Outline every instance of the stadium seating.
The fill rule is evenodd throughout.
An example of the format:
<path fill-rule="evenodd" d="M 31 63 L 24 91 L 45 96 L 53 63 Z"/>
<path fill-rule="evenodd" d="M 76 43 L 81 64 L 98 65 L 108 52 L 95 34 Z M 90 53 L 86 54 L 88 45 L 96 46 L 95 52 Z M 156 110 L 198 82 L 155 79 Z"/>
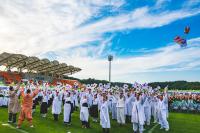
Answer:
<path fill-rule="evenodd" d="M 14 76 L 15 76 L 16 81 L 19 81 L 17 82 L 21 81 L 22 78 L 21 75 L 16 73 Z"/>
<path fill-rule="evenodd" d="M 75 81 L 77 83 L 78 83 L 79 86 L 80 84 L 77 80 L 73 80 L 61 79 L 55 79 L 52 81 L 52 85 L 55 86 L 56 86 L 58 82 L 59 82 L 66 85 L 67 84 L 72 85 L 70 86 L 74 86 Z"/>
<path fill-rule="evenodd" d="M 11 84 L 13 82 L 17 82 L 21 81 L 22 78 L 20 74 L 16 73 L 5 72 L 1 71 L 0 74 L 0 76 L 5 80 L 3 81 L 7 84 Z"/>
<path fill-rule="evenodd" d="M 23 76 L 16 72 L 10 72 L 0 71 L 0 77 L 1 81 L 2 81 L 6 84 L 10 84 L 14 82 L 16 83 L 22 80 L 23 78 L 21 77 Z M 59 82 L 65 85 L 68 84 L 72 86 L 74 86 L 75 82 L 79 84 L 77 85 L 80 86 L 80 83 L 76 80 L 60 79 L 53 79 L 53 82 L 52 80 L 51 85 L 56 86 L 58 82 Z M 43 84 L 43 80 L 38 80 L 39 85 L 40 84 Z M 29 80 L 30 83 L 34 81 L 33 80 Z"/>

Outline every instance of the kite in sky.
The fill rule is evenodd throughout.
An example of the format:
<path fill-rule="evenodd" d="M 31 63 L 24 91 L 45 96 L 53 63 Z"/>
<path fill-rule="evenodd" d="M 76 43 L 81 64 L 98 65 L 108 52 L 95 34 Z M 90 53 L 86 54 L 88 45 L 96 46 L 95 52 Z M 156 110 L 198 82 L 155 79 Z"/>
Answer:
<path fill-rule="evenodd" d="M 182 36 L 176 36 L 174 39 L 174 41 L 182 47 L 186 47 L 187 46 L 187 42 L 186 37 L 189 33 L 190 31 L 190 27 L 188 26 L 186 26 L 184 30 L 184 36 L 180 37 Z"/>

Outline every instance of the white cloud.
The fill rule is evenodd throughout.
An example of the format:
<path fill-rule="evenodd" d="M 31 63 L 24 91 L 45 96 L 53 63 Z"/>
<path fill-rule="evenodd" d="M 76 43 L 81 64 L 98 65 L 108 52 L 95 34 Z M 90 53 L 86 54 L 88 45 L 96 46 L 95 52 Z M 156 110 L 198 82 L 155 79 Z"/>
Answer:
<path fill-rule="evenodd" d="M 67 1 L 59 0 L 55 0 L 46 2 L 39 0 L 28 0 L 30 1 L 22 0 L 18 0 L 16 1 L 0 1 L 0 37 L 1 35 L 0 42 L 1 44 L 5 44 L 1 51 L 16 52 L 20 53 L 21 52 L 31 55 L 36 55 L 42 52 L 46 52 L 52 49 L 59 49 L 76 45 L 79 45 L 85 42 L 95 41 L 101 39 L 102 39 L 100 35 L 86 34 L 82 31 L 78 30 L 81 25 L 89 20 L 96 15 L 98 15 L 101 8 L 105 6 L 109 6 L 113 8 L 119 8 L 123 4 L 123 0 L 118 0 L 114 2 L 115 0 L 78 0 L 65 0 Z"/>
<path fill-rule="evenodd" d="M 144 8 L 140 8 L 133 11 L 128 14 L 125 14 L 114 17 L 110 17 L 84 27 L 83 26 L 84 31 L 93 30 L 95 30 L 95 33 L 101 33 L 117 31 L 131 29 L 151 28 L 160 27 L 168 24 L 177 20 L 192 16 L 196 15 L 200 13 L 200 9 L 188 10 L 184 10 L 184 9 L 172 11 L 167 11 L 156 14 L 154 14 L 150 13 L 150 8 L 148 7 L 142 7 Z"/>
<path fill-rule="evenodd" d="M 139 75 L 142 73 L 151 72 L 157 72 L 174 71 L 195 70 L 199 70 L 200 62 L 199 64 L 200 58 L 199 56 L 200 52 L 200 36 L 199 38 L 195 38 L 188 41 L 188 48 L 181 48 L 176 44 L 171 44 L 165 47 L 160 48 L 152 50 L 151 53 L 145 53 L 139 56 L 129 57 L 130 58 L 124 57 L 122 58 L 114 56 L 114 60 L 112 64 L 112 76 L 113 81 L 117 81 L 132 82 L 134 76 Z M 107 79 L 108 75 L 108 63 L 107 58 L 101 59 L 96 56 L 88 56 L 89 53 L 93 52 L 94 55 L 101 46 L 102 48 L 104 44 L 97 46 L 97 50 L 93 46 L 74 49 L 70 53 L 66 55 L 66 53 L 62 51 L 58 52 L 61 55 L 57 58 L 60 60 L 81 67 L 82 71 L 73 75 L 74 76 L 80 78 L 89 78 L 87 77 L 102 79 Z M 141 80 L 145 81 L 144 76 Z M 101 55 L 102 53 L 98 53 Z"/>
<path fill-rule="evenodd" d="M 167 3 L 171 2 L 171 0 L 157 0 L 155 4 L 154 9 L 159 9 L 164 8 Z"/>
<path fill-rule="evenodd" d="M 187 10 L 182 9 L 173 11 L 167 11 L 155 14 L 151 13 L 151 8 L 147 7 L 138 8 L 126 14 L 120 14 L 116 16 L 111 17 L 103 18 L 95 22 L 89 23 L 86 25 L 81 25 L 87 22 L 96 15 L 101 13 L 101 9 L 106 6 L 110 6 L 114 8 L 118 8 L 124 4 L 124 0 L 110 0 L 84 1 L 73 0 L 71 1 L 55 0 L 48 2 L 38 0 L 28 1 L 21 0 L 17 1 L 7 1 L 5 2 L 1 1 L 0 6 L 0 37 L 0 43 L 4 45 L 1 51 L 13 52 L 22 53 L 30 55 L 36 55 L 50 51 L 69 48 L 73 46 L 80 46 L 80 45 L 96 41 L 99 41 L 104 39 L 103 35 L 108 32 L 120 31 L 129 29 L 146 28 L 150 28 L 159 27 L 170 23 L 179 19 L 192 16 L 198 14 L 200 11 L 199 9 Z"/>
<path fill-rule="evenodd" d="M 198 6 L 200 2 L 199 0 L 188 0 L 184 2 L 182 6 L 185 8 L 190 8 L 196 6 Z"/>
<path fill-rule="evenodd" d="M 177 20 L 196 15 L 200 13 L 200 9 L 196 8 L 192 9 L 189 8 L 185 9 L 184 8 L 171 11 L 151 12 L 156 8 L 148 7 L 143 7 L 135 9 L 132 11 L 102 18 L 99 20 L 89 21 L 103 12 L 100 10 L 109 5 L 115 12 L 116 10 L 120 11 L 120 7 L 126 4 L 124 0 L 54 0 L 46 2 L 39 0 L 17 0 L 15 1 L 0 1 L 0 43 L 1 47 L 0 52 L 7 51 L 5 52 L 20 53 L 28 55 L 45 56 L 45 53 L 52 51 L 58 54 L 58 59 L 65 62 L 79 67 L 83 69 L 80 73 L 74 75 L 81 78 L 96 77 L 94 78 L 105 79 L 107 76 L 107 71 L 108 65 L 106 59 L 101 59 L 100 56 L 109 52 L 113 52 L 114 55 L 116 51 L 112 51 L 105 50 L 110 44 L 112 37 L 104 37 L 105 33 L 111 32 L 122 31 L 132 29 L 151 28 L 164 26 Z M 157 68 L 164 67 L 170 65 L 176 65 L 187 61 L 188 65 L 183 66 L 183 68 L 192 68 L 198 65 L 191 61 L 198 59 L 199 51 L 199 47 L 196 48 L 192 47 L 185 49 L 178 50 L 178 46 L 169 46 L 159 49 L 157 49 L 155 53 L 150 55 L 146 54 L 142 56 L 135 57 L 114 59 L 113 66 L 113 70 L 114 80 L 127 80 L 127 79 L 118 78 L 126 74 L 132 73 L 153 71 Z M 85 45 L 93 43 L 97 42 L 97 45 Z M 131 79 L 131 75 L 129 76 L 128 80 Z M 197 38 L 197 42 L 199 43 L 199 38 Z M 154 61 L 159 60 L 159 63 Z"/>

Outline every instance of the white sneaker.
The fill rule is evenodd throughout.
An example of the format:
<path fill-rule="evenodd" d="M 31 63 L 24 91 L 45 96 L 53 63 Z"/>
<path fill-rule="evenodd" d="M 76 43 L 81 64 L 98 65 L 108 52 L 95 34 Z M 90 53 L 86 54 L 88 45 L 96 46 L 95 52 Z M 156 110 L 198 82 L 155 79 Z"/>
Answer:
<path fill-rule="evenodd" d="M 19 129 L 21 127 L 18 126 L 15 128 Z"/>
<path fill-rule="evenodd" d="M 159 128 L 162 129 L 163 129 L 163 127 Z"/>
<path fill-rule="evenodd" d="M 32 125 L 29 127 L 33 128 L 35 126 Z"/>
<path fill-rule="evenodd" d="M 165 130 L 165 131 L 169 131 L 169 128 L 168 128 L 166 129 Z"/>

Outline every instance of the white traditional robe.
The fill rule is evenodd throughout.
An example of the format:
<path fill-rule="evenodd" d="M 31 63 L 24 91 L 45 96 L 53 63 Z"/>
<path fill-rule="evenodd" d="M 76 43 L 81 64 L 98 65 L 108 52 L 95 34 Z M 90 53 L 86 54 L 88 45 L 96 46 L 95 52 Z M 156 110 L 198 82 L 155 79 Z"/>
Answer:
<path fill-rule="evenodd" d="M 140 125 L 144 125 L 145 118 L 144 111 L 144 106 L 141 101 L 141 100 L 138 101 L 137 99 L 134 103 L 133 101 L 132 115 L 132 119 L 131 119 L 133 123 L 138 123 Z"/>
<path fill-rule="evenodd" d="M 125 104 L 125 115 L 130 116 L 132 115 L 132 111 L 133 103 L 132 105 L 133 99 L 133 98 L 131 95 L 130 97 L 126 97 Z"/>
<path fill-rule="evenodd" d="M 117 107 L 116 105 L 117 109 L 117 122 L 121 124 L 125 124 L 125 107 L 124 109 L 125 105 L 125 101 L 124 98 L 120 98 L 122 99 L 118 98 L 117 103 Z"/>
<path fill-rule="evenodd" d="M 151 110 L 150 97 L 148 97 L 145 99 L 144 106 L 144 112 L 146 120 L 145 118 L 145 120 L 147 123 L 147 125 L 150 125 L 151 115 Z"/>
<path fill-rule="evenodd" d="M 71 104 L 66 102 L 71 102 L 71 98 L 69 97 L 68 96 L 65 100 L 64 109 L 64 122 L 69 122 L 70 118 L 71 110 Z"/>
<path fill-rule="evenodd" d="M 53 100 L 52 107 L 52 114 L 60 114 L 61 112 L 61 107 L 62 103 L 59 97 L 57 96 L 55 96 Z"/>
<path fill-rule="evenodd" d="M 102 105 L 100 111 L 100 124 L 102 127 L 103 128 L 110 128 L 110 121 L 108 108 L 108 104 L 109 103 L 106 102 L 102 103 Z"/>
<path fill-rule="evenodd" d="M 166 104 L 167 106 L 168 101 L 167 96 L 164 96 L 162 101 L 160 100 L 159 99 L 158 106 L 158 112 L 159 124 L 160 124 L 162 128 L 169 129 L 169 124 L 167 120 L 167 114 L 168 110 Z"/>
<path fill-rule="evenodd" d="M 154 123 L 158 121 L 158 97 L 157 99 L 154 95 L 154 97 L 152 97 L 151 102 L 151 108 L 152 114 L 154 118 Z"/>
<path fill-rule="evenodd" d="M 117 100 L 115 96 L 113 94 L 112 99 L 112 119 L 117 119 L 117 109 L 116 104 L 117 106 Z"/>
<path fill-rule="evenodd" d="M 80 120 L 83 121 L 84 121 L 88 122 L 89 116 L 89 114 L 88 107 L 83 107 L 82 104 L 87 102 L 87 99 L 85 102 L 85 99 L 82 99 L 80 103 L 81 103 L 80 116 Z"/>

